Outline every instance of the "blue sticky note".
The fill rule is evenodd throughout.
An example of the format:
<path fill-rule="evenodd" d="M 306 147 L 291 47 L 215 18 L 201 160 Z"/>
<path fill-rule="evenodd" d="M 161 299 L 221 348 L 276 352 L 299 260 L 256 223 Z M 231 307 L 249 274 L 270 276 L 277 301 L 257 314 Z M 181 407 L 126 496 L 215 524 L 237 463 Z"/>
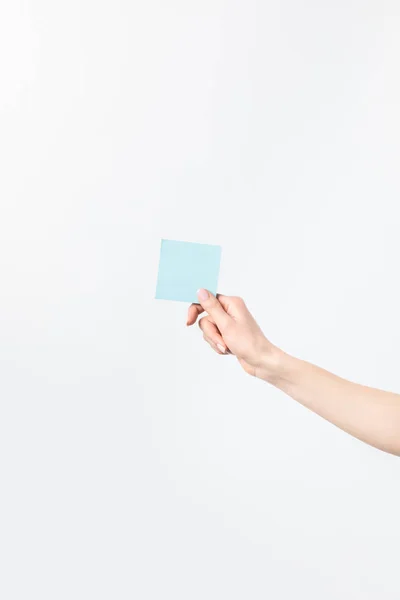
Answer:
<path fill-rule="evenodd" d="M 200 288 L 204 288 L 216 294 L 217 288 L 221 254 L 221 246 L 169 240 L 162 239 L 161 246 L 159 268 L 156 295 L 156 299 L 162 299 L 186 302 L 198 302 L 196 291 Z"/>

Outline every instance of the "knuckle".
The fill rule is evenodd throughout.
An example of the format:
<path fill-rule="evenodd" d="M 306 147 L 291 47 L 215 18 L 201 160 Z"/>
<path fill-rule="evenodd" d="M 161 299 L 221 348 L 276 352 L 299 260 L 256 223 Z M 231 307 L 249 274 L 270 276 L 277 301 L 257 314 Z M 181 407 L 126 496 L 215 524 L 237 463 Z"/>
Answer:
<path fill-rule="evenodd" d="M 235 306 L 239 307 L 243 307 L 245 304 L 244 300 L 240 297 L 239 296 L 235 296 L 233 299 Z"/>

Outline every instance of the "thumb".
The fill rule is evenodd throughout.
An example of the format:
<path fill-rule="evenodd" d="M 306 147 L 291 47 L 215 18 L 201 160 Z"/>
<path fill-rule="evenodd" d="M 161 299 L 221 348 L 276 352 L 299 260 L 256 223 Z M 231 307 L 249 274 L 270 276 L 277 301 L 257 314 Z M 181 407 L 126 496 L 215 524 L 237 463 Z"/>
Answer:
<path fill-rule="evenodd" d="M 213 319 L 215 323 L 220 330 L 221 331 L 228 325 L 231 320 L 231 318 L 226 312 L 219 301 L 212 293 L 207 290 L 203 289 L 199 289 L 197 293 L 198 298 L 200 303 L 202 307 Z"/>

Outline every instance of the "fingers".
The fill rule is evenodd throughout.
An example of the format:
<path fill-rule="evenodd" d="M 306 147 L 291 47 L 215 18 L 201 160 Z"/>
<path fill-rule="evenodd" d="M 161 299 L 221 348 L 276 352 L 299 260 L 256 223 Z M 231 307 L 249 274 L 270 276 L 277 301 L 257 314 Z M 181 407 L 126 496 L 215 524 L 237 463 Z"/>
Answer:
<path fill-rule="evenodd" d="M 217 294 L 217 298 L 223 308 L 228 315 L 235 319 L 237 319 L 249 312 L 242 298 L 234 296 L 225 296 L 221 294 Z"/>
<path fill-rule="evenodd" d="M 225 352 L 224 352 L 217 346 L 211 340 L 204 336 L 204 339 L 217 354 L 222 355 L 226 355 L 229 353 Z"/>
<path fill-rule="evenodd" d="M 244 316 L 249 314 L 249 312 L 244 301 L 239 297 L 221 295 L 223 294 L 218 294 L 216 299 L 219 303 L 227 315 L 235 320 L 237 320 Z M 193 325 L 196 321 L 199 315 L 203 313 L 206 309 L 209 314 L 211 314 L 209 308 L 205 308 L 205 302 L 201 301 L 204 307 L 200 304 L 193 303 L 188 309 L 187 326 Z M 211 299 L 215 297 L 208 293 L 210 295 Z M 215 310 L 213 310 L 213 315 L 215 315 Z M 219 319 L 219 320 L 221 324 L 221 319 Z"/>
<path fill-rule="evenodd" d="M 198 296 L 202 309 L 206 311 L 213 319 L 216 324 L 218 329 L 222 331 L 228 326 L 231 321 L 231 317 L 227 313 L 217 298 L 207 290 L 201 289 L 198 292 Z"/>
<path fill-rule="evenodd" d="M 229 352 L 227 347 L 215 323 L 209 319 L 211 317 L 203 317 L 199 322 L 199 326 L 203 333 L 204 339 L 212 346 L 214 350 L 221 354 L 226 354 Z"/>
<path fill-rule="evenodd" d="M 197 304 L 191 304 L 188 310 L 187 322 L 187 326 L 191 326 L 192 325 L 196 322 L 197 318 L 204 310 L 201 305 Z"/>

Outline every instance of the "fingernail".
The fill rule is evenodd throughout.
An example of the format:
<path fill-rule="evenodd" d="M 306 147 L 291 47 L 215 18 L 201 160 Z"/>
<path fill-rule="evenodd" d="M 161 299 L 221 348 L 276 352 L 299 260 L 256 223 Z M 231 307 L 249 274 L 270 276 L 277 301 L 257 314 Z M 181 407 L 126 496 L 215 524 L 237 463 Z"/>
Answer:
<path fill-rule="evenodd" d="M 225 350 L 224 346 L 220 345 L 222 344 L 217 344 L 217 348 L 223 353 L 225 354 L 226 350 Z"/>
<path fill-rule="evenodd" d="M 200 301 L 204 301 L 208 299 L 209 294 L 208 294 L 207 290 L 203 289 L 199 289 L 197 292 L 198 297 Z"/>

